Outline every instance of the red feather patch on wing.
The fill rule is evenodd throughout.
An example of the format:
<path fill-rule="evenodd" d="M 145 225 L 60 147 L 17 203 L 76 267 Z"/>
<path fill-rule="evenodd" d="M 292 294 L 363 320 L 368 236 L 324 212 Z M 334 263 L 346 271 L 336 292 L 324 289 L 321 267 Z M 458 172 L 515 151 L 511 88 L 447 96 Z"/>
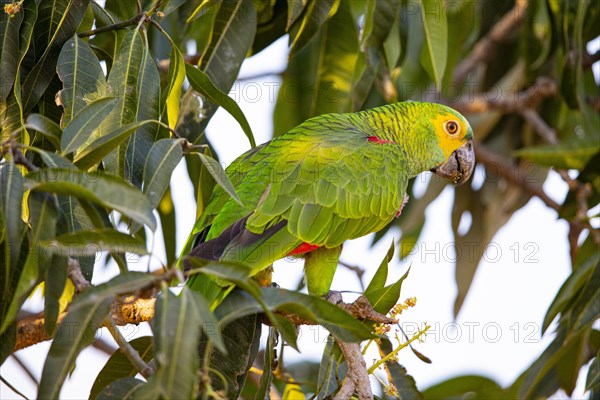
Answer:
<path fill-rule="evenodd" d="M 288 254 L 288 256 L 304 254 L 314 250 L 318 249 L 320 246 L 307 243 L 302 243 Z"/>

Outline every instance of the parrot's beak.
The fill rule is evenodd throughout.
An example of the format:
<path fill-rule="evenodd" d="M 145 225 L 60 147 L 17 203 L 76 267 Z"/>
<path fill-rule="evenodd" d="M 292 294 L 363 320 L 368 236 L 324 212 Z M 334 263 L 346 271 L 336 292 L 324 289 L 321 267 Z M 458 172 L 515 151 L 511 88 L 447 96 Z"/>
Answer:
<path fill-rule="evenodd" d="M 475 158 L 472 138 L 452 153 L 447 161 L 443 164 L 430 170 L 440 176 L 451 181 L 455 186 L 459 186 L 468 180 L 472 174 L 475 164 Z"/>

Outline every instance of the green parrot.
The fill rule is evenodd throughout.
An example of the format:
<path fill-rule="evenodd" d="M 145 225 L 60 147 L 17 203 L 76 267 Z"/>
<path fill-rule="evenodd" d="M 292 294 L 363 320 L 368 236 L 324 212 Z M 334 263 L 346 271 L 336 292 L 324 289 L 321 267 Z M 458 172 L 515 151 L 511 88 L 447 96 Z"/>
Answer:
<path fill-rule="evenodd" d="M 322 296 L 329 292 L 343 243 L 382 229 L 399 215 L 407 199 L 406 191 L 408 180 L 425 171 L 431 171 L 459 185 L 468 180 L 474 168 L 473 132 L 467 120 L 458 112 L 444 105 L 419 102 L 401 102 L 355 113 L 327 114 L 311 118 L 288 132 L 241 155 L 225 170 L 243 204 L 233 199 L 220 187 L 216 187 L 204 211 L 196 223 L 181 254 L 208 260 L 234 261 L 249 265 L 253 276 L 271 266 L 274 261 L 289 256 L 304 257 L 307 287 L 310 294 Z M 217 304 L 228 292 L 227 284 L 203 274 L 194 274 L 188 280 L 188 285 Z M 183 259 L 184 268 L 189 270 L 190 264 Z"/>

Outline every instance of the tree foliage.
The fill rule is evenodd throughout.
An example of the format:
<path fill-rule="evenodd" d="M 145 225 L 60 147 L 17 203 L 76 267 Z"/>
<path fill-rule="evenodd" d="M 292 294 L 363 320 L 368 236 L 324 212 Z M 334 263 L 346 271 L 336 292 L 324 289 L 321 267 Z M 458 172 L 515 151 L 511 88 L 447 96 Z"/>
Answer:
<path fill-rule="evenodd" d="M 82 350 L 93 343 L 95 331 L 106 325 L 123 351 L 112 354 L 91 388 L 91 398 L 160 398 L 225 397 L 267 398 L 272 387 L 290 399 L 303 393 L 323 398 L 338 391 L 350 365 L 333 339 L 379 346 L 388 376 L 384 392 L 404 398 L 482 397 L 537 398 L 574 390 L 580 369 L 591 360 L 585 389 L 600 393 L 600 332 L 592 326 L 599 319 L 600 286 L 599 234 L 592 226 L 600 196 L 600 97 L 591 66 L 600 59 L 598 50 L 589 54 L 587 44 L 600 36 L 600 3 L 589 0 L 446 0 L 199 0 L 187 1 L 3 0 L 0 18 L 0 134 L 2 157 L 0 168 L 0 321 L 0 363 L 4 362 L 15 350 L 42 340 L 53 339 L 39 383 L 39 397 L 56 398 Z M 294 291 L 259 286 L 242 265 L 198 264 L 194 272 L 212 274 L 235 283 L 240 288 L 212 311 L 204 298 L 184 287 L 176 296 L 169 285 L 183 279 L 176 267 L 175 223 L 170 178 L 178 163 L 186 162 L 200 214 L 215 184 L 236 195 L 203 133 L 219 106 L 235 117 L 251 146 L 256 146 L 252 130 L 238 104 L 227 94 L 238 77 L 242 62 L 286 34 L 289 38 L 289 63 L 284 71 L 273 117 L 275 136 L 321 113 L 355 111 L 405 99 L 443 102 L 466 114 L 477 136 L 476 156 L 484 177 L 483 184 L 453 188 L 452 227 L 457 249 L 476 241 L 475 256 L 457 259 L 455 315 L 459 312 L 486 247 L 501 227 L 533 197 L 537 197 L 569 224 L 572 270 L 544 317 L 544 332 L 558 319 L 555 338 L 537 360 L 508 388 L 480 376 L 455 377 L 419 393 L 413 379 L 394 357 L 405 346 L 386 339 L 383 325 L 376 327 L 323 300 Z M 296 347 L 298 321 L 322 325 L 332 333 L 320 364 L 276 366 L 277 341 Z M 410 203 L 394 223 L 403 233 L 396 246 L 402 258 L 409 256 L 425 224 L 424 210 L 446 186 L 433 178 L 421 198 Z M 364 293 L 377 312 L 397 315 L 402 281 L 387 283 L 387 264 L 395 254 L 392 247 Z M 127 254 L 147 254 L 148 233 L 163 242 L 167 252 L 162 273 L 130 272 Z M 31 318 L 20 320 L 19 312 L 33 289 L 44 283 L 44 315 L 36 331 Z M 553 167 L 569 185 L 569 194 L 559 204 L 546 195 L 542 184 Z M 89 285 L 100 264 L 93 261 L 102 251 L 119 266 L 120 275 L 100 285 Z M 152 318 L 152 336 L 125 341 L 116 326 Z M 271 324 L 266 350 L 257 358 L 262 321 Z M 254 362 L 263 367 L 260 379 L 246 379 Z M 472 224 L 465 233 L 458 229 L 461 218 L 470 213 Z M 134 318 L 122 312 L 128 303 L 139 308 Z M 223 133 L 218 141 L 242 140 Z"/>

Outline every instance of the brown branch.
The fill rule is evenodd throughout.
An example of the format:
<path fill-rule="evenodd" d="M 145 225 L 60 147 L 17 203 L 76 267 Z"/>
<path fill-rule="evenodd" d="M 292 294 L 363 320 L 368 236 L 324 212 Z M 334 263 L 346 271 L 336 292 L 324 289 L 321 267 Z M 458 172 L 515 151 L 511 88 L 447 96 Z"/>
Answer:
<path fill-rule="evenodd" d="M 485 145 L 478 143 L 475 148 L 476 159 L 488 169 L 493 171 L 508 181 L 518 186 L 531 195 L 536 196 L 542 200 L 548 207 L 558 212 L 560 211 L 561 207 L 558 203 L 551 199 L 543 190 L 542 185 L 527 181 L 526 177 L 529 176 L 529 173 L 511 160 L 488 149 Z"/>
<path fill-rule="evenodd" d="M 109 315 L 105 320 L 104 324 L 110 332 L 124 354 L 131 363 L 143 377 L 148 378 L 154 373 L 154 369 L 147 364 L 141 357 L 138 352 L 132 346 L 123 336 L 115 323 Z"/>
<path fill-rule="evenodd" d="M 480 62 L 488 60 L 493 53 L 497 45 L 504 42 L 516 32 L 522 23 L 528 6 L 528 0 L 517 0 L 513 9 L 504 15 L 501 20 L 496 23 L 488 33 L 488 34 L 478 41 L 466 59 L 459 63 L 455 69 L 453 75 L 453 81 L 458 84 L 462 83 L 468 75 Z"/>
<path fill-rule="evenodd" d="M 92 285 L 90 283 L 83 275 L 80 265 L 79 261 L 75 258 L 69 257 L 67 271 L 67 275 L 73 284 L 75 289 L 75 293 L 79 294 Z"/>
<path fill-rule="evenodd" d="M 358 343 L 347 343 L 336 337 L 336 341 L 345 358 L 348 368 L 346 377 L 339 391 L 333 398 L 335 400 L 346 400 L 351 398 L 356 390 L 359 400 L 373 399 L 369 377 L 367 370 L 366 363 L 364 359 Z"/>
<path fill-rule="evenodd" d="M 111 316 L 117 325 L 138 324 L 142 322 L 152 320 L 153 314 L 155 299 L 136 298 L 136 300 L 125 303 L 115 302 L 111 311 Z M 45 319 L 43 315 L 37 314 L 17 322 L 17 339 L 14 351 L 22 349 L 38 343 L 52 339 L 52 336 L 47 335 L 45 329 Z M 59 315 L 57 322 L 59 324 L 63 321 L 68 312 L 64 312 Z"/>
<path fill-rule="evenodd" d="M 121 30 L 131 26 L 137 25 L 147 20 L 152 21 L 150 17 L 157 12 L 158 8 L 161 6 L 162 0 L 159 0 L 148 12 L 140 12 L 135 16 L 125 21 L 90 30 L 84 32 L 78 33 L 78 37 L 83 38 L 88 37 L 107 32 Z"/>
<path fill-rule="evenodd" d="M 355 273 L 363 291 L 365 290 L 364 284 L 362 279 L 364 275 L 365 271 L 364 269 L 360 267 L 355 265 L 351 265 L 342 261 L 338 261 L 339 265 L 340 265 L 346 268 Z"/>

